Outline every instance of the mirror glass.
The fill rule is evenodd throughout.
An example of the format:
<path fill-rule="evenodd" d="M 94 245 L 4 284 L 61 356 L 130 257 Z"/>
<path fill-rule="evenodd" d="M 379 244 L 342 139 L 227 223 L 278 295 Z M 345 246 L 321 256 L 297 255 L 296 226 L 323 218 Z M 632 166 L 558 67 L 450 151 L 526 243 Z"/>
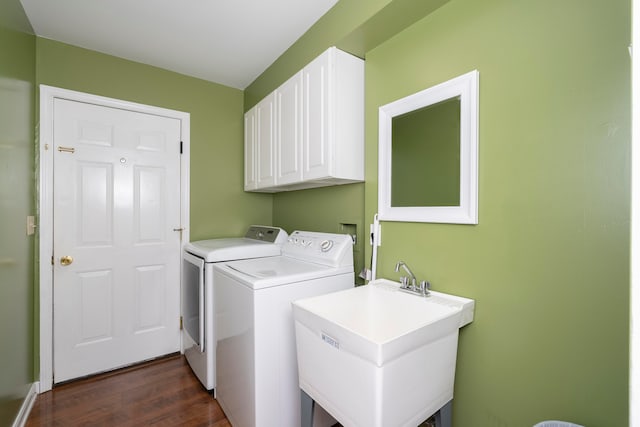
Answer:
<path fill-rule="evenodd" d="M 477 224 L 477 70 L 386 105 L 379 109 L 379 216 L 381 220 Z"/>
<path fill-rule="evenodd" d="M 460 202 L 460 98 L 456 97 L 392 118 L 391 177 L 391 206 L 398 207 L 425 206 L 458 206 Z M 415 191 L 415 182 L 433 183 L 422 187 L 420 191 Z"/>

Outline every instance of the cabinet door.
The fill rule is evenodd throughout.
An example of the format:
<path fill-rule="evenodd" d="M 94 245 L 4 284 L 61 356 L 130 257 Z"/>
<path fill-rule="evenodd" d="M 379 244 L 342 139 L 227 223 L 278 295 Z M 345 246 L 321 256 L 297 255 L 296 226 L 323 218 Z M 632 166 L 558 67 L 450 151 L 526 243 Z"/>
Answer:
<path fill-rule="evenodd" d="M 256 139 L 257 155 L 256 160 L 257 188 L 263 188 L 275 185 L 274 175 L 275 136 L 276 132 L 275 125 L 275 95 L 272 93 L 265 98 L 256 105 Z"/>
<path fill-rule="evenodd" d="M 305 180 L 320 178 L 330 175 L 330 167 L 331 143 L 333 124 L 333 118 L 330 114 L 332 102 L 333 102 L 331 89 L 333 76 L 332 69 L 334 61 L 332 49 L 326 51 L 305 67 L 303 71 L 304 75 L 304 97 L 303 176 Z"/>
<path fill-rule="evenodd" d="M 256 161 L 257 148 L 256 141 L 256 107 L 255 107 L 245 113 L 244 120 L 244 187 L 245 191 L 255 190 L 257 187 L 257 177 L 256 172 L 257 168 Z"/>
<path fill-rule="evenodd" d="M 277 176 L 276 181 L 278 185 L 300 182 L 302 178 L 302 106 L 302 71 L 300 71 L 276 90 L 277 120 Z"/>

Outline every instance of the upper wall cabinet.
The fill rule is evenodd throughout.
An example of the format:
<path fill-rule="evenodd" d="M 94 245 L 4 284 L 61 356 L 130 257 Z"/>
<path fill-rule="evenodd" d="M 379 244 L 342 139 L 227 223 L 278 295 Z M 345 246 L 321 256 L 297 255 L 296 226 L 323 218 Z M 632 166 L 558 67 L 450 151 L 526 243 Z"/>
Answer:
<path fill-rule="evenodd" d="M 364 180 L 364 61 L 332 46 L 245 114 L 245 191 L 275 192 L 360 182 Z"/>

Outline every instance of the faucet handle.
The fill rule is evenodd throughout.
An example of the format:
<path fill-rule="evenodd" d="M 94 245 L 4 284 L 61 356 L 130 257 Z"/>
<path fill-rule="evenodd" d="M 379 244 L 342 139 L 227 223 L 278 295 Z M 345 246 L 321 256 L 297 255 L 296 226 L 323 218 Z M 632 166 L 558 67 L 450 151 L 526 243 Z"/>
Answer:
<path fill-rule="evenodd" d="M 425 280 L 420 281 L 420 285 L 419 289 L 421 293 L 423 296 L 427 296 L 431 293 L 429 291 L 431 288 L 431 283 Z"/>
<path fill-rule="evenodd" d="M 405 276 L 401 276 L 400 279 L 401 288 L 405 289 L 409 287 L 409 278 Z"/>

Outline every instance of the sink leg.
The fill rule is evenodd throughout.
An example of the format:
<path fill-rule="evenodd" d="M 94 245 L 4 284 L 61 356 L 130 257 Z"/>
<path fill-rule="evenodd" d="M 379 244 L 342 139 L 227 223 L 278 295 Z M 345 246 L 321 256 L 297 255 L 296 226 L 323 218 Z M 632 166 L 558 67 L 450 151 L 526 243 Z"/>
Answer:
<path fill-rule="evenodd" d="M 315 405 L 315 401 L 305 392 L 302 390 L 300 390 L 301 406 L 301 427 L 313 427 L 313 417 Z"/>
<path fill-rule="evenodd" d="M 439 410 L 435 415 L 435 423 L 436 427 L 452 427 L 452 400 L 450 400 L 442 407 Z"/>

